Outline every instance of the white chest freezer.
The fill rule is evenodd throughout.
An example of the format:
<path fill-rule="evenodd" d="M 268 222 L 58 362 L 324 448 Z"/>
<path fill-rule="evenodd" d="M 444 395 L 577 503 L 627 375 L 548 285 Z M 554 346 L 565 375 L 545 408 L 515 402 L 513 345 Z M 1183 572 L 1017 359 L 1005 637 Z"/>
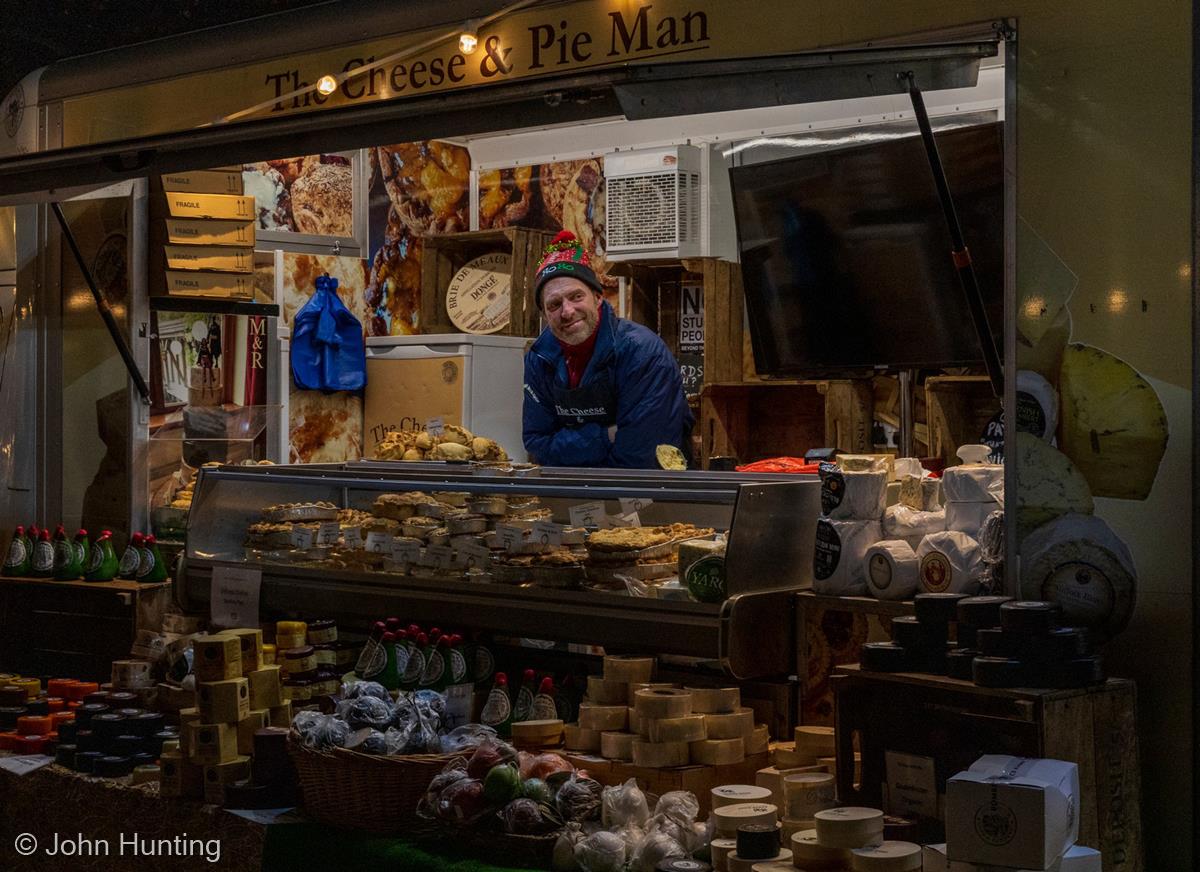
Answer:
<path fill-rule="evenodd" d="M 479 435 L 496 439 L 514 460 L 526 460 L 522 437 L 523 358 L 531 339 L 505 336 L 457 334 L 431 334 L 409 336 L 373 337 L 366 340 L 367 387 L 365 391 L 363 445 L 364 457 L 374 457 L 374 449 L 389 430 L 421 430 L 431 418 L 441 418 L 445 423 L 458 424 Z"/>

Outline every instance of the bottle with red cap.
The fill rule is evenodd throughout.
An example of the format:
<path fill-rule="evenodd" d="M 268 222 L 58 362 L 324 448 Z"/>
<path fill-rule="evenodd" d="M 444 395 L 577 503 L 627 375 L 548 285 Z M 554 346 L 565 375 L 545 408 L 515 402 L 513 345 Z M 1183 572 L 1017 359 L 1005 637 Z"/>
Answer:
<path fill-rule="evenodd" d="M 374 621 L 365 644 L 356 663 L 355 672 L 358 677 L 363 680 L 372 680 L 384 667 L 385 663 L 383 647 L 383 636 L 386 631 L 386 624 L 382 621 Z"/>
<path fill-rule="evenodd" d="M 533 702 L 529 720 L 553 720 L 557 718 L 557 711 L 553 678 L 548 676 L 543 678 Z"/>
<path fill-rule="evenodd" d="M 73 573 L 75 569 L 75 553 L 70 540 L 65 531 L 64 525 L 58 524 L 53 537 L 53 577 L 58 580 L 69 580 L 79 577 Z"/>
<path fill-rule="evenodd" d="M 118 562 L 112 542 L 112 531 L 105 529 L 91 546 L 89 560 L 84 580 L 91 581 L 109 581 L 116 577 L 118 570 Z"/>
<path fill-rule="evenodd" d="M 87 531 L 81 528 L 77 532 L 72 542 L 72 546 L 75 551 L 75 555 L 79 571 L 77 577 L 82 577 L 86 571 L 88 566 L 90 552 L 88 535 Z"/>
<path fill-rule="evenodd" d="M 428 638 L 426 634 L 418 631 L 414 636 L 410 631 L 409 640 L 411 644 L 410 656 L 405 673 L 401 677 L 401 689 L 408 690 L 416 690 L 422 686 L 421 682 L 425 672 L 429 649 Z"/>
<path fill-rule="evenodd" d="M 144 535 L 139 532 L 134 532 L 122 556 L 119 566 L 119 578 L 132 580 L 137 578 L 141 557 L 141 553 L 144 541 Z"/>
<path fill-rule="evenodd" d="M 46 529 L 41 529 L 33 553 L 31 572 L 32 577 L 51 578 L 54 573 L 54 547 L 51 541 L 50 531 Z"/>
<path fill-rule="evenodd" d="M 382 643 L 385 656 L 385 662 L 384 667 L 374 679 L 385 688 L 389 690 L 396 690 L 399 686 L 399 677 L 397 666 L 395 644 L 396 640 L 394 634 L 390 632 L 385 632 L 382 638 Z"/>
<path fill-rule="evenodd" d="M 3 568 L 3 576 L 29 576 L 32 565 L 32 559 L 29 546 L 25 536 L 25 527 L 18 525 L 15 530 Z"/>
<path fill-rule="evenodd" d="M 511 736 L 511 727 L 513 720 L 513 708 L 508 693 L 508 686 L 506 674 L 502 672 L 496 672 L 494 682 L 480 717 L 482 723 L 493 728 L 501 738 L 507 738 Z"/>
<path fill-rule="evenodd" d="M 443 686 L 446 663 L 444 657 L 445 648 L 440 644 L 443 637 L 439 635 L 438 643 L 429 641 L 427 645 L 423 645 L 425 657 L 425 666 L 418 687 L 422 689 L 439 689 Z"/>
<path fill-rule="evenodd" d="M 139 583 L 156 583 L 165 581 L 168 576 L 167 569 L 158 547 L 156 538 L 152 533 L 143 537 L 143 546 L 140 552 L 140 559 L 136 578 Z"/>
<path fill-rule="evenodd" d="M 536 686 L 536 675 L 534 669 L 526 669 L 523 674 L 521 683 L 517 691 L 514 707 L 513 719 L 515 723 L 530 720 Z"/>
<path fill-rule="evenodd" d="M 456 686 L 469 683 L 470 678 L 466 655 L 464 649 L 464 640 L 461 634 L 453 634 L 450 639 L 449 671 L 449 685 Z"/>

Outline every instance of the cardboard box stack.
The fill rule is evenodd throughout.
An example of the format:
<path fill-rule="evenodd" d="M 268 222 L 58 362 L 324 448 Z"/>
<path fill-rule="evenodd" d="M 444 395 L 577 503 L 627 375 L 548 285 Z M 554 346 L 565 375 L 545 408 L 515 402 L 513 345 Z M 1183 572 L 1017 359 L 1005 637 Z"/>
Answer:
<path fill-rule="evenodd" d="M 1078 844 L 1080 790 L 1078 769 L 1075 763 L 1056 760 L 1023 758 L 988 754 L 947 781 L 946 806 L 947 844 L 926 846 L 924 853 L 924 869 L 946 872 L 978 872 L 992 869 L 1067 872 L 1101 872 L 1101 853 Z"/>
<path fill-rule="evenodd" d="M 218 297 L 253 300 L 253 254 L 257 213 L 255 199 L 244 195 L 241 167 L 234 167 L 165 174 L 160 177 L 161 193 L 157 192 L 153 202 L 155 233 L 160 235 L 154 249 L 156 271 L 160 262 L 167 295 Z"/>

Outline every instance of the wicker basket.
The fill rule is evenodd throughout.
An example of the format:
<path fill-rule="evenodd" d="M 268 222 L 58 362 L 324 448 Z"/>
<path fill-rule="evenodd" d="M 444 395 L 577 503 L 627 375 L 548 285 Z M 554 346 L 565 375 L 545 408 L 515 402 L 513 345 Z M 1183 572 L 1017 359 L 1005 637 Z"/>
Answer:
<path fill-rule="evenodd" d="M 375 756 L 339 748 L 328 751 L 314 751 L 291 739 L 288 748 L 298 773 L 305 811 L 316 821 L 341 828 L 362 830 L 376 834 L 402 833 L 412 835 L 428 832 L 431 824 L 416 814 L 418 804 L 431 780 L 455 757 L 450 755 Z"/>

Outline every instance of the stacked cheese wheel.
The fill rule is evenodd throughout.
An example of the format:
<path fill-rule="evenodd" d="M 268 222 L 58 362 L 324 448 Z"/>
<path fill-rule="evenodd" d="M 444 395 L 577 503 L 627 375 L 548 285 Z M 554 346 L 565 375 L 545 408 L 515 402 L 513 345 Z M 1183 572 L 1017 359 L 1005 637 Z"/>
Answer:
<path fill-rule="evenodd" d="M 813 590 L 819 594 L 843 596 L 861 596 L 868 592 L 866 555 L 869 548 L 883 538 L 881 520 L 885 508 L 889 475 L 885 463 L 867 456 L 855 457 L 843 456 L 838 464 L 824 463 L 820 465 L 822 514 L 817 525 L 813 570 Z"/>
<path fill-rule="evenodd" d="M 814 828 L 793 833 L 789 839 L 795 867 L 805 869 L 849 869 L 867 872 L 904 872 L 921 869 L 921 847 L 915 843 L 884 840 L 884 814 L 881 810 L 861 807 L 841 807 L 821 810 L 815 813 Z"/>
<path fill-rule="evenodd" d="M 655 686 L 650 684 L 655 666 L 655 658 L 606 656 L 604 660 L 603 676 L 589 676 L 586 700 L 580 706 L 579 723 L 565 726 L 566 749 L 602 755 L 608 759 L 633 760 L 633 743 L 638 737 L 634 730 L 632 699 L 636 688 Z"/>
<path fill-rule="evenodd" d="M 779 743 L 772 751 L 772 765 L 756 772 L 756 786 L 770 791 L 770 801 L 780 809 L 782 820 L 782 834 L 785 841 L 797 832 L 814 828 L 814 814 L 833 805 L 835 779 L 834 736 L 833 727 L 807 726 L 796 727 L 794 743 Z"/>

